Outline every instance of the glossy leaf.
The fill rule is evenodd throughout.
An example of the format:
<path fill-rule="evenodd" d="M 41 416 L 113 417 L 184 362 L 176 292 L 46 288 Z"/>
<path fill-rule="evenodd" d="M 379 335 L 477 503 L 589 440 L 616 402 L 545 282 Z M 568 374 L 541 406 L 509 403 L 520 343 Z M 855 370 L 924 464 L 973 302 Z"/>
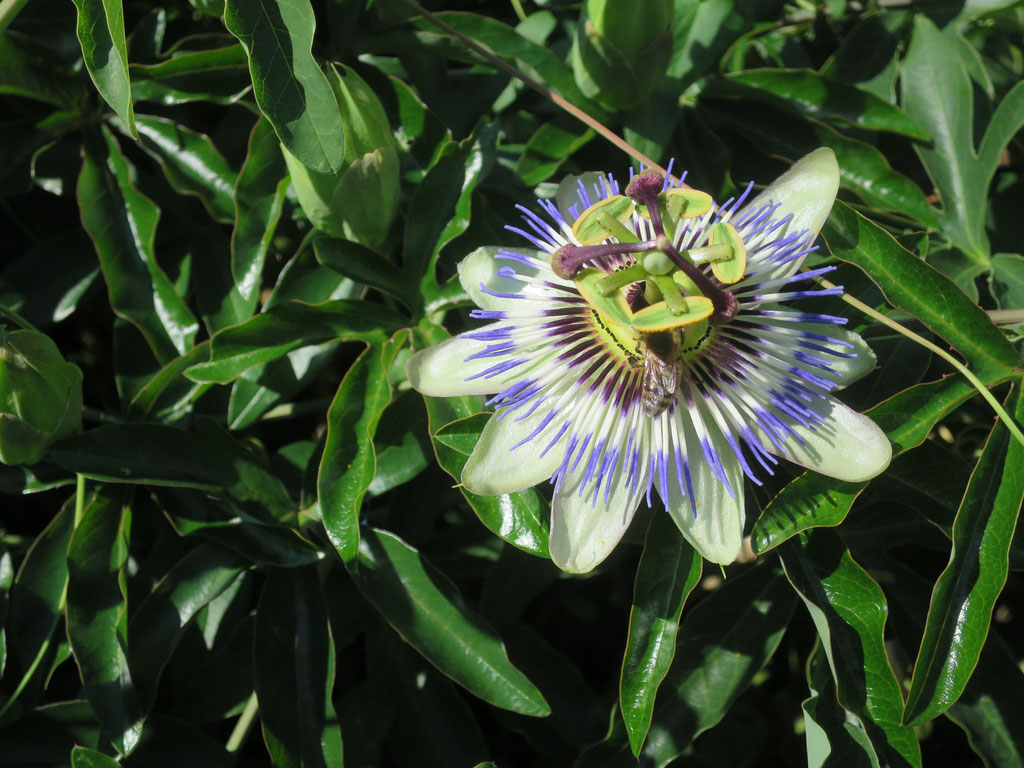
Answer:
<path fill-rule="evenodd" d="M 122 493 L 115 491 L 98 493 L 86 507 L 81 521 L 76 528 L 68 549 L 67 620 L 68 636 L 80 673 L 85 692 L 108 738 L 120 754 L 130 754 L 138 743 L 142 730 L 142 712 L 125 653 L 127 630 L 126 576 L 124 569 L 128 559 L 131 512 L 120 499 Z"/>
<path fill-rule="evenodd" d="M 293 766 L 322 766 L 326 768 L 340 768 L 342 764 L 342 740 L 332 702 L 335 660 L 322 590 L 314 569 L 307 568 L 270 572 L 264 587 L 257 612 L 254 646 L 254 679 L 264 737 L 274 765 L 289 768 Z"/>
<path fill-rule="evenodd" d="M 781 553 L 787 576 L 808 608 L 824 647 L 836 681 L 839 703 L 857 718 L 882 761 L 890 765 L 921 766 L 920 750 L 913 729 L 900 725 L 903 702 L 899 684 L 889 664 L 884 642 L 884 630 L 888 607 L 881 589 L 853 559 L 836 535 L 830 531 L 818 530 L 799 542 L 788 542 Z"/>
<path fill-rule="evenodd" d="M 734 133 L 768 151 L 795 160 L 819 146 L 829 146 L 835 153 L 840 168 L 841 184 L 857 193 L 864 201 L 877 208 L 904 212 L 926 225 L 935 225 L 935 215 L 922 190 L 911 180 L 892 168 L 885 156 L 870 144 L 845 136 L 827 125 L 792 114 L 787 109 L 766 104 L 757 107 L 757 121 L 750 120 L 750 109 L 746 99 L 736 98 L 729 88 L 708 91 L 709 110 L 705 114 L 705 119 L 728 128 Z M 730 96 L 729 100 L 709 98 L 718 95 Z"/>
<path fill-rule="evenodd" d="M 1024 449 L 1003 426 L 997 425 L 991 434 L 974 471 L 953 525 L 951 560 L 935 585 L 927 621 L 907 699 L 904 722 L 915 725 L 928 721 L 949 707 L 963 691 L 977 663 L 988 631 L 995 602 L 1007 578 L 1008 552 L 1024 494 Z M 1024 413 L 1020 380 L 1005 404 L 1008 413 L 1020 424 Z"/>
<path fill-rule="evenodd" d="M 857 722 L 848 717 L 848 713 L 839 706 L 836 697 L 835 683 L 830 672 L 827 655 L 819 642 L 807 662 L 807 676 L 811 695 L 802 703 L 808 756 L 807 760 L 808 768 L 822 768 L 827 765 L 860 766 L 867 768 L 880 768 L 879 759 L 864 730 Z"/>
<path fill-rule="evenodd" d="M 687 597 L 700 580 L 703 560 L 682 537 L 668 514 L 655 514 L 649 527 L 635 581 L 633 601 L 619 691 L 620 705 L 634 755 L 639 754 L 651 723 L 657 691 L 668 671 L 675 653 L 679 622 Z"/>
<path fill-rule="evenodd" d="M 139 137 L 143 146 L 151 152 L 160 164 L 169 182 L 178 193 L 197 196 L 216 221 L 230 224 L 234 219 L 234 209 L 233 192 L 237 174 L 231 168 L 210 139 L 168 119 L 146 115 L 137 115 L 136 121 Z"/>
<path fill-rule="evenodd" d="M 105 482 L 181 486 L 212 491 L 225 491 L 240 500 L 257 502 L 274 511 L 289 511 L 293 505 L 281 481 L 269 471 L 262 456 L 234 440 L 228 433 L 209 419 L 199 418 L 196 433 L 156 424 L 134 423 L 105 425 L 60 442 L 52 451 L 53 460 L 73 471 Z"/>
<path fill-rule="evenodd" d="M 71 768 L 115 768 L 120 765 L 116 760 L 102 753 L 87 747 L 75 746 L 71 752 Z"/>
<path fill-rule="evenodd" d="M 1018 308 L 1024 306 L 1024 256 L 1017 254 L 1001 253 L 993 256 L 991 263 L 991 272 L 989 278 L 989 284 L 991 292 L 1001 308 Z"/>
<path fill-rule="evenodd" d="M 566 130 L 553 123 L 543 123 L 528 140 L 525 151 L 517 160 L 515 170 L 524 183 L 531 186 L 546 180 L 572 155 L 591 140 L 593 134 L 590 128 L 581 133 L 570 130 Z"/>
<path fill-rule="evenodd" d="M 646 768 L 665 768 L 691 747 L 697 736 L 718 724 L 727 714 L 733 703 L 751 684 L 755 676 L 772 658 L 792 617 L 796 599 L 781 573 L 762 567 L 728 580 L 686 615 L 679 629 L 679 640 L 672 666 L 661 690 L 663 697 L 655 709 L 650 731 L 640 756 L 633 756 L 627 738 L 615 738 L 619 717 L 614 718 L 610 738 L 585 751 L 573 768 L 596 768 L 600 766 L 635 766 L 638 761 Z"/>
<path fill-rule="evenodd" d="M 228 383 L 249 368 L 278 359 L 296 348 L 334 341 L 380 341 L 383 333 L 395 330 L 404 324 L 403 317 L 380 305 L 358 300 L 338 300 L 311 305 L 293 301 L 279 304 L 241 324 L 220 331 L 211 340 L 210 361 L 189 367 L 185 373 L 192 381 Z"/>
<path fill-rule="evenodd" d="M 415 293 L 415 285 L 396 267 L 379 254 L 355 242 L 327 236 L 319 236 L 312 242 L 318 263 L 338 273 L 357 282 L 382 291 L 400 299 L 409 309 L 415 309 L 420 299 Z"/>
<path fill-rule="evenodd" d="M 327 433 L 317 479 L 318 497 L 324 526 L 332 543 L 345 563 L 351 563 L 359 553 L 359 515 L 362 501 L 376 473 L 376 453 L 373 440 L 380 418 L 391 397 L 391 389 L 387 380 L 387 373 L 408 337 L 408 332 L 403 332 L 382 345 L 370 345 L 351 367 L 339 386 L 327 415 Z"/>
<path fill-rule="evenodd" d="M 907 252 L 888 233 L 838 200 L 822 230 L 828 248 L 836 257 L 853 263 L 865 271 L 879 287 L 891 305 L 915 315 L 932 331 L 944 339 L 963 355 L 978 373 L 1000 371 L 1020 365 L 1020 356 L 982 310 L 972 302 L 941 273 Z"/>
<path fill-rule="evenodd" d="M 234 103 L 252 88 L 246 53 L 242 46 L 236 45 L 194 51 L 183 51 L 164 61 L 150 65 L 131 65 L 132 91 L 135 101 L 150 101 L 167 105 L 173 105 L 199 101 L 207 101 L 226 105 Z"/>
<path fill-rule="evenodd" d="M 256 101 L 282 142 L 294 156 L 310 169 L 324 173 L 336 173 L 342 169 L 345 146 L 345 139 L 338 106 L 328 81 L 311 53 L 315 24 L 313 12 L 308 0 L 289 2 L 282 0 L 253 3 L 242 0 L 227 0 L 223 19 L 228 30 L 239 39 L 247 54 Z"/>
<path fill-rule="evenodd" d="M 929 134 L 895 106 L 871 93 L 821 75 L 813 70 L 758 69 L 729 74 L 728 79 L 766 92 L 790 102 L 810 117 L 838 119 L 863 129 L 896 133 L 927 141 Z"/>
<path fill-rule="evenodd" d="M 1003 149 L 1024 123 L 1024 88 L 1019 84 L 1005 96 L 975 152 L 972 85 L 952 39 L 943 33 L 925 16 L 916 16 L 910 46 L 901 69 L 904 111 L 932 133 L 933 144 L 915 147 L 933 180 L 943 201 L 942 226 L 944 233 L 977 263 L 988 264 L 989 244 L 985 229 L 987 191 Z"/>
<path fill-rule="evenodd" d="M 289 568 L 315 563 L 323 559 L 323 553 L 294 529 L 277 521 L 259 505 L 248 504 L 244 506 L 210 500 L 206 494 L 182 488 L 169 489 L 157 488 L 154 496 L 176 532 L 182 536 L 193 536 L 211 541 L 228 548 L 255 564 Z"/>
<path fill-rule="evenodd" d="M 419 184 L 409 203 L 404 231 L 402 256 L 403 272 L 413 277 L 422 277 L 423 290 L 427 311 L 431 311 L 430 303 L 439 290 L 435 271 L 436 260 L 443 246 L 468 229 L 470 222 L 470 207 L 473 191 L 490 170 L 493 159 L 493 145 L 496 137 L 493 128 L 484 128 L 478 137 L 472 136 L 459 143 L 448 143 L 442 150 L 442 156 Z"/>
<path fill-rule="evenodd" d="M 131 180 L 132 170 L 110 133 L 103 128 L 101 141 L 86 143 L 77 191 L 83 226 L 93 241 L 108 288 L 111 306 L 117 314 L 137 327 L 158 359 L 165 364 L 189 349 L 198 329 L 198 323 L 156 260 L 154 245 L 159 210 L 154 203 L 138 191 Z"/>
<path fill-rule="evenodd" d="M 539 557 L 548 558 L 549 530 L 549 510 L 534 487 L 514 493 L 488 497 L 474 494 L 461 485 L 461 473 L 491 414 L 478 414 L 446 424 L 434 436 L 434 447 L 439 465 L 460 484 L 459 489 L 479 519 L 488 529 L 516 547 Z M 431 426 L 438 420 L 435 412 L 435 398 L 427 398 Z"/>
<path fill-rule="evenodd" d="M 357 567 L 351 573 L 365 597 L 404 639 L 440 670 L 473 694 L 496 706 L 532 716 L 544 717 L 550 710 L 539 690 L 509 661 L 505 648 L 497 634 L 466 606 L 452 582 L 423 559 L 419 552 L 393 534 L 372 528 L 362 531 Z"/>
<path fill-rule="evenodd" d="M 39 660 L 44 668 L 53 657 L 55 642 L 54 633 L 63 617 L 68 572 L 67 553 L 74 522 L 74 499 L 64 506 L 33 542 L 20 566 L 11 589 L 9 613 L 4 632 L 8 647 L 5 673 L 12 678 L 16 676 L 20 679 Z M 38 667 L 26 692 L 33 693 L 39 680 L 46 675 Z"/>
<path fill-rule="evenodd" d="M 234 192 L 234 226 L 231 243 L 231 272 L 240 295 L 250 310 L 256 306 L 264 263 L 282 211 L 287 185 L 287 172 L 282 154 L 270 123 L 262 118 L 254 126 L 250 136 L 247 156 L 236 182 Z"/>
<path fill-rule="evenodd" d="M 74 0 L 78 13 L 77 34 L 86 67 L 92 80 L 102 97 L 126 124 L 132 136 L 137 138 L 133 111 L 131 90 L 128 72 L 127 50 L 122 0 Z"/>
<path fill-rule="evenodd" d="M 193 549 L 164 576 L 156 587 L 133 613 L 128 629 L 128 653 L 134 681 L 140 697 L 144 711 L 149 711 L 155 698 L 159 680 L 166 664 L 185 631 L 197 613 L 237 579 L 247 565 L 246 561 L 228 550 L 212 545 L 202 545 Z"/>
<path fill-rule="evenodd" d="M 538 74 L 548 86 L 554 88 L 564 97 L 599 121 L 608 116 L 597 104 L 585 97 L 578 87 L 571 70 L 562 58 L 543 45 L 539 45 L 498 20 L 474 13 L 445 12 L 436 14 L 440 20 L 482 44 L 501 57 L 511 57 L 522 62 Z M 442 47 L 448 55 L 459 60 L 476 63 L 481 61 L 478 56 L 427 19 L 416 19 L 414 23 L 422 31 L 417 33 L 419 44 L 430 47 Z M 384 37 L 383 44 L 387 45 L 388 39 Z"/>

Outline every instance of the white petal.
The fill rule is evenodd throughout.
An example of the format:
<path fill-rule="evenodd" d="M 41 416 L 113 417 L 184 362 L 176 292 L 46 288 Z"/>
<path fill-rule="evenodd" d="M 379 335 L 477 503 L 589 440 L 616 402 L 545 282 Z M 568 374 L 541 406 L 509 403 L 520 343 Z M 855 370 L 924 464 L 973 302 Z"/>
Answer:
<path fill-rule="evenodd" d="M 593 485 L 587 486 L 581 499 L 579 492 L 580 484 L 585 476 L 586 458 L 579 463 L 575 472 L 567 475 L 552 502 L 549 548 L 551 558 L 560 569 L 572 573 L 584 573 L 593 569 L 609 555 L 626 531 L 647 488 L 647 477 L 638 478 L 635 491 L 625 481 L 625 461 L 621 461 L 611 480 L 611 490 L 606 501 L 603 483 L 595 502 Z"/>
<path fill-rule="evenodd" d="M 461 478 L 463 485 L 472 492 L 481 495 L 496 495 L 515 492 L 537 484 L 551 477 L 561 464 L 564 454 L 565 436 L 543 456 L 539 455 L 558 431 L 550 424 L 543 432 L 519 447 L 513 447 L 532 434 L 549 411 L 542 404 L 532 415 L 519 421 L 514 421 L 515 411 L 501 420 L 493 417 L 487 422 L 478 442 L 464 468 Z"/>
<path fill-rule="evenodd" d="M 527 284 L 513 278 L 498 275 L 497 270 L 501 267 L 514 267 L 516 272 L 531 277 L 539 274 L 540 270 L 514 261 L 494 258 L 498 251 L 509 251 L 535 257 L 544 261 L 550 261 L 550 255 L 537 250 L 522 248 L 503 248 L 488 246 L 475 249 L 458 264 L 457 268 L 461 285 L 479 307 L 486 310 L 499 311 L 521 310 L 542 307 L 542 303 L 524 298 L 505 298 L 487 293 L 483 290 L 482 285 L 495 293 L 510 294 L 521 294 Z M 545 277 L 555 278 L 553 273 L 545 272 Z"/>
<path fill-rule="evenodd" d="M 732 217 L 731 222 L 742 222 L 746 216 L 767 204 L 780 204 L 772 216 L 777 219 L 790 215 L 792 219 L 775 232 L 777 236 L 808 230 L 813 236 L 817 234 L 830 212 L 838 190 L 840 175 L 839 169 L 834 153 L 830 148 L 822 147 L 803 157 Z M 803 259 L 797 259 L 788 263 L 771 274 L 771 278 L 794 273 Z"/>
<path fill-rule="evenodd" d="M 884 471 L 892 458 L 892 447 L 884 432 L 868 417 L 851 409 L 832 398 L 826 398 L 808 406 L 814 411 L 827 419 L 827 423 L 814 429 L 794 425 L 793 430 L 804 440 L 802 445 L 794 437 L 784 442 L 784 451 L 780 453 L 769 444 L 764 443 L 770 450 L 802 466 L 843 481 L 858 482 L 870 479 Z"/>
<path fill-rule="evenodd" d="M 466 360 L 471 356 L 485 349 L 488 343 L 461 335 L 444 341 L 415 353 L 406 361 L 405 370 L 411 386 L 422 394 L 440 397 L 495 394 L 523 375 L 515 369 L 489 377 L 470 378 L 502 362 L 507 357 L 483 357 Z M 508 323 L 496 323 L 479 329 L 475 333 L 496 329 Z"/>
<path fill-rule="evenodd" d="M 851 354 L 855 357 L 837 357 L 822 355 L 823 359 L 831 365 L 837 377 L 837 389 L 841 389 L 853 383 L 869 373 L 876 367 L 877 358 L 874 352 L 858 333 L 841 328 L 832 328 L 827 331 L 827 335 L 852 345 L 851 348 L 825 342 L 819 342 L 824 346 L 845 354 Z"/>
<path fill-rule="evenodd" d="M 668 481 L 669 488 L 668 511 L 688 542 L 708 561 L 725 565 L 733 562 L 740 553 L 745 520 L 744 499 L 744 477 L 737 459 L 728 446 L 721 447 L 724 440 L 715 441 L 720 448 L 718 452 L 724 472 L 735 495 L 731 495 L 725 484 L 716 477 L 707 462 L 691 428 L 687 427 L 686 449 L 690 464 L 690 474 L 696 506 L 696 517 L 688 497 L 682 494 L 677 479 L 675 461 L 671 462 Z"/>

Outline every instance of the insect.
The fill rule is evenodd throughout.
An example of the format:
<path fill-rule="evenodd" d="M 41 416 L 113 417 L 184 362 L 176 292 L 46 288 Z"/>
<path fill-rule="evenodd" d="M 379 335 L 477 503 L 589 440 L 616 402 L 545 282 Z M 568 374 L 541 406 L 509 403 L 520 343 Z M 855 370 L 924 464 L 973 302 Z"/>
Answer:
<path fill-rule="evenodd" d="M 642 338 L 644 350 L 642 380 L 642 402 L 645 414 L 652 418 L 657 416 L 669 408 L 674 401 L 682 369 L 681 348 L 683 337 L 683 331 L 675 329 L 645 333 Z"/>

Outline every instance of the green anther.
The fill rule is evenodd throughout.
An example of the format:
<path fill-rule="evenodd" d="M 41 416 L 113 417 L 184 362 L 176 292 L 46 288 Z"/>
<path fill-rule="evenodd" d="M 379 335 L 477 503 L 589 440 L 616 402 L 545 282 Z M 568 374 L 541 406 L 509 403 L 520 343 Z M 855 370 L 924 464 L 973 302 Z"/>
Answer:
<path fill-rule="evenodd" d="M 617 238 L 620 243 L 635 243 L 640 241 L 639 237 L 611 214 L 605 211 L 599 211 L 597 215 L 597 223 L 607 232 L 608 236 Z"/>
<path fill-rule="evenodd" d="M 690 250 L 687 253 L 694 263 L 698 264 L 710 262 L 718 262 L 730 260 L 735 256 L 732 247 L 726 244 L 721 245 L 710 245 Z"/>
<path fill-rule="evenodd" d="M 713 246 L 724 245 L 730 248 L 733 254 L 732 258 L 724 261 L 711 261 L 712 270 L 718 280 L 726 284 L 733 284 L 742 279 L 745 273 L 747 263 L 745 247 L 742 238 L 732 224 L 725 222 L 721 222 L 713 227 L 710 233 L 710 242 Z"/>
<path fill-rule="evenodd" d="M 663 211 L 674 219 L 693 218 L 703 215 L 712 209 L 713 201 L 709 194 L 698 190 L 686 188 L 674 188 L 666 190 L 659 195 L 659 202 Z"/>
<path fill-rule="evenodd" d="M 597 291 L 604 296 L 609 296 L 619 289 L 625 286 L 645 279 L 646 275 L 643 266 L 638 262 L 629 267 L 619 270 L 599 279 L 596 283 Z"/>
<path fill-rule="evenodd" d="M 667 275 L 675 269 L 675 265 L 667 255 L 660 251 L 650 251 L 643 254 L 641 258 L 643 264 L 643 268 L 649 275 Z"/>
<path fill-rule="evenodd" d="M 655 283 L 662 294 L 666 305 L 670 313 L 675 316 L 679 316 L 685 314 L 688 309 L 687 302 L 680 291 L 678 286 L 671 277 L 662 275 L 656 275 L 649 278 Z"/>
<path fill-rule="evenodd" d="M 663 302 L 663 295 L 653 280 L 649 279 L 645 282 L 644 300 L 649 305 L 659 304 Z"/>
<path fill-rule="evenodd" d="M 576 287 L 580 294 L 586 301 L 602 318 L 605 322 L 612 325 L 627 326 L 631 325 L 632 313 L 630 308 L 621 292 L 616 291 L 609 295 L 604 295 L 599 286 L 600 281 L 605 277 L 603 272 L 595 268 L 587 268 L 578 273 L 574 281 Z"/>
<path fill-rule="evenodd" d="M 673 280 L 677 283 L 684 294 L 689 296 L 698 295 L 702 295 L 699 288 L 693 280 L 682 271 L 678 271 L 673 274 Z"/>
<path fill-rule="evenodd" d="M 622 224 L 630 218 L 635 208 L 635 203 L 629 198 L 623 195 L 617 195 L 596 203 L 585 210 L 577 219 L 572 227 L 573 233 L 578 242 L 583 245 L 592 245 L 606 240 L 609 235 L 609 230 L 602 221 L 615 221 Z"/>

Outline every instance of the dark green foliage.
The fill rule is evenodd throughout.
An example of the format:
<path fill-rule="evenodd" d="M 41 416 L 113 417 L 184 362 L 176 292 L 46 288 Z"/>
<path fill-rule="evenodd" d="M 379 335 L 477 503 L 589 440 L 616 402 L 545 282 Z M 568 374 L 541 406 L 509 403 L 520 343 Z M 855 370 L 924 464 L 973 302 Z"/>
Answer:
<path fill-rule="evenodd" d="M 847 316 L 879 355 L 879 368 L 844 395 L 879 424 L 894 445 L 893 465 L 874 481 L 849 484 L 783 466 L 747 499 L 751 552 L 719 573 L 702 562 L 662 511 L 641 511 L 618 551 L 587 577 L 563 575 L 549 560 L 549 486 L 498 496 L 473 495 L 458 480 L 488 418 L 484 397 L 428 398 L 410 390 L 403 367 L 410 354 L 475 325 L 455 265 L 478 246 L 522 244 L 503 228 L 567 174 L 623 170 L 635 161 L 458 39 L 459 31 L 600 121 L 657 161 L 691 171 L 687 182 L 724 200 L 752 179 L 761 185 L 815 147 L 832 147 L 842 168 L 841 189 L 813 259 L 835 264 L 848 293 L 959 357 L 1021 423 L 1024 419 L 1024 222 L 1024 8 L 1009 2 L 860 5 L 691 0 L 652 4 L 651 29 L 586 29 L 581 4 L 609 25 L 614 4 L 542 0 L 425 2 L 447 29 L 404 0 L 33 1 L 0 3 L 0 324 L 42 331 L 83 374 L 84 430 L 47 444 L 41 462 L 0 469 L 0 765 L 108 768 L 112 766 L 537 767 L 899 766 L 948 765 L 1024 768 L 1023 534 L 1015 527 L 1024 494 L 1024 449 L 949 363 L 832 297 L 812 300 L 820 311 Z M 360 80 L 343 110 L 330 64 Z M 352 223 L 384 195 L 387 217 Z"/>

